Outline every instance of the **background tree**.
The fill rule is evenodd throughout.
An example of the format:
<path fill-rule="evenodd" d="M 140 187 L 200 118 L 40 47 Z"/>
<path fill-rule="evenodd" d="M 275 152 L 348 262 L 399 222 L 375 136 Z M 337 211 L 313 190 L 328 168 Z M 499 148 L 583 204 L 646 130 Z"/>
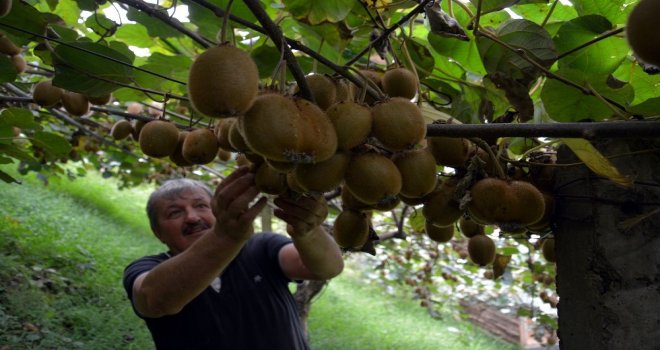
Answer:
<path fill-rule="evenodd" d="M 115 1 L 2 1 L 0 60 L 1 103 L 0 122 L 0 162 L 17 162 L 21 173 L 38 172 L 46 179 L 51 176 L 81 176 L 92 166 L 126 186 L 178 176 L 192 176 L 214 183 L 238 164 L 261 161 L 245 141 L 246 127 L 192 107 L 189 73 L 198 56 L 225 41 L 247 53 L 255 63 L 261 88 L 308 99 L 329 110 L 342 93 L 374 113 L 396 97 L 413 101 L 425 122 L 424 139 L 402 147 L 383 141 L 382 131 L 368 129 L 369 137 L 345 148 L 346 154 L 375 153 L 395 160 L 398 154 L 428 146 L 435 160 L 439 188 L 414 198 L 396 193 L 386 202 L 352 205 L 364 236 L 343 241 L 348 254 L 367 259 L 373 277 L 386 284 L 408 286 L 434 317 L 442 310 L 456 310 L 460 300 L 481 300 L 540 320 L 539 339 L 553 343 L 556 320 L 555 266 L 542 259 L 542 250 L 551 261 L 553 238 L 557 234 L 558 281 L 570 281 L 559 287 L 560 296 L 578 294 L 585 285 L 575 284 L 583 275 L 570 273 L 574 263 L 593 273 L 588 286 L 607 277 L 607 287 L 593 289 L 590 300 L 560 303 L 561 341 L 566 348 L 614 348 L 635 338 L 639 348 L 659 343 L 648 326 L 657 320 L 657 307 L 625 324 L 610 321 L 628 310 L 611 305 L 630 305 L 653 294 L 657 285 L 657 203 L 656 188 L 658 117 L 660 106 L 656 57 L 644 51 L 644 62 L 629 50 L 624 26 L 637 1 L 620 0 L 601 3 L 590 1 L 361 1 L 349 0 L 318 2 L 303 0 L 263 1 Z M 513 182 L 531 183 L 544 194 L 545 219 L 521 225 L 523 214 L 529 214 L 529 198 L 515 205 L 523 211 L 512 220 L 476 215 L 473 186 L 483 178 L 500 179 L 506 193 Z M 602 235 L 602 218 L 614 217 L 639 229 L 640 241 L 656 249 L 634 249 L 626 257 L 637 269 L 635 275 L 612 277 L 608 266 L 626 269 L 612 260 L 620 253 L 609 249 L 615 236 Z M 273 194 L 295 186 L 283 175 L 311 171 L 271 159 L 255 169 L 264 179 L 263 192 Z M 611 201 L 615 197 L 599 195 L 613 183 L 627 189 L 612 203 L 623 206 L 619 215 L 582 205 L 571 216 L 569 198 Z M 572 234 L 573 218 L 591 210 L 596 224 L 584 228 L 590 249 L 579 260 Z M 342 175 L 336 181 L 317 188 L 336 206 L 331 221 L 350 206 Z M 191 144 L 215 143 L 217 155 L 207 162 L 204 152 L 191 151 Z M 575 195 L 570 184 L 595 177 L 599 179 L 588 192 Z M 481 218 L 479 238 L 469 243 L 466 219 Z M 598 308 L 597 316 L 588 324 L 570 315 L 583 314 L 585 304 Z M 164 140 L 165 131 L 173 136 L 165 153 L 152 152 L 148 145 Z M 152 138 L 140 134 L 146 122 L 154 130 L 157 120 L 166 126 Z M 388 84 L 383 75 L 397 70 L 413 77 Z M 624 138 L 651 138 L 642 144 L 617 141 L 613 147 L 602 140 Z M 494 246 L 495 252 L 475 253 L 478 239 Z M 412 83 L 412 94 L 391 89 Z M 615 294 L 633 290 L 642 293 L 617 299 Z M 457 216 L 436 218 L 432 214 L 453 212 Z M 20 181 L 0 171 L 3 181 Z M 660 46 L 653 36 L 639 40 Z M 330 81 L 330 88 L 319 93 L 318 86 Z M 608 159 L 633 159 L 613 165 Z M 235 68 L 237 79 L 248 73 Z M 402 165 L 398 171 L 403 174 L 412 166 Z M 243 94 L 242 90 L 226 92 L 230 96 Z M 552 212 L 553 200 L 562 216 Z M 209 142 L 209 129 L 218 139 Z M 584 139 L 597 140 L 597 148 Z M 457 227 L 465 238 L 453 234 Z"/>

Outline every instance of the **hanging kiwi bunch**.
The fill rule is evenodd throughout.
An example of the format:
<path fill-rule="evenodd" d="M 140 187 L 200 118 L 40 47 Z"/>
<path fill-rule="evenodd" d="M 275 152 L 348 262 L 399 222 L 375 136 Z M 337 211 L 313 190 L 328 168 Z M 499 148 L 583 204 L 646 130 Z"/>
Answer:
<path fill-rule="evenodd" d="M 0 54 L 3 54 L 9 56 L 15 68 L 17 73 L 23 73 L 27 68 L 27 64 L 25 60 L 21 55 L 22 49 L 18 46 L 8 37 L 4 34 L 0 32 Z M 2 12 L 5 12 L 5 15 L 11 8 L 11 1 L 8 1 L 8 9 L 3 8 L 7 6 L 0 4 L 0 17 L 3 17 Z"/>

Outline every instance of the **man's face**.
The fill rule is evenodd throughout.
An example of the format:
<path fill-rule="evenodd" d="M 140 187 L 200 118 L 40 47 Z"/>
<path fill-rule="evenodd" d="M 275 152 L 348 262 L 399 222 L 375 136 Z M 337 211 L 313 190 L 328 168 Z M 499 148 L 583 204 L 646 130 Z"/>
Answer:
<path fill-rule="evenodd" d="M 157 220 L 158 224 L 155 234 L 163 243 L 167 245 L 173 254 L 177 254 L 188 248 L 193 242 L 199 238 L 204 231 L 212 227 L 215 219 L 210 206 L 210 199 L 207 193 L 201 188 L 191 188 L 171 197 L 162 199 L 156 204 Z"/>

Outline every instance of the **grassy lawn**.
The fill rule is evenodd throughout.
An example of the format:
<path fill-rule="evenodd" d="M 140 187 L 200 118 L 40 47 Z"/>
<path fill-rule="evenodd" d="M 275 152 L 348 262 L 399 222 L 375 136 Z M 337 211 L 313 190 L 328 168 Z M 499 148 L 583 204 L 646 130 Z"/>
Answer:
<path fill-rule="evenodd" d="M 22 178 L 23 185 L 0 183 L 3 201 L 0 207 L 0 341 L 0 348 L 21 349 L 152 349 L 153 345 L 145 326 L 132 312 L 121 284 L 122 270 L 128 262 L 143 255 L 162 251 L 163 247 L 151 234 L 143 208 L 150 189 L 146 187 L 124 191 L 118 190 L 115 182 L 92 173 L 73 182 L 65 179 L 51 181 L 47 187 L 34 177 Z M 433 320 L 413 300 L 386 295 L 376 287 L 362 284 L 348 268 L 342 276 L 332 281 L 313 304 L 309 322 L 312 349 L 511 349 L 466 324 Z"/>

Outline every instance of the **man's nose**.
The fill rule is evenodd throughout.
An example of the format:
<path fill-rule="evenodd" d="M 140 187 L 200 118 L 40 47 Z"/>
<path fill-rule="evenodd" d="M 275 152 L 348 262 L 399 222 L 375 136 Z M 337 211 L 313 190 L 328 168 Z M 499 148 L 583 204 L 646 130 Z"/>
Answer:
<path fill-rule="evenodd" d="M 198 222 L 200 219 L 200 217 L 196 210 L 193 208 L 187 208 L 185 213 L 187 214 L 185 216 L 186 222 Z"/>

